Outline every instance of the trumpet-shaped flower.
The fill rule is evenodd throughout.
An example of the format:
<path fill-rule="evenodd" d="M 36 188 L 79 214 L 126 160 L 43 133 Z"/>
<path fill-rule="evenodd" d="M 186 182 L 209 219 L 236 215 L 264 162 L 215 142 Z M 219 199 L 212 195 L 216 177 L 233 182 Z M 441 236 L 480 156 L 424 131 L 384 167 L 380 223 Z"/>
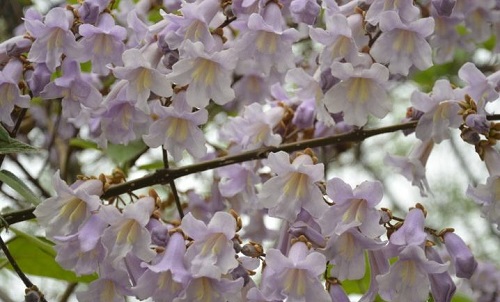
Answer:
<path fill-rule="evenodd" d="M 370 51 L 370 53 L 377 62 L 382 63 L 389 63 L 389 72 L 396 74 L 408 75 L 411 65 L 421 70 L 427 69 L 432 66 L 432 51 L 430 45 L 425 39 L 427 36 L 431 35 L 434 29 L 434 21 L 431 17 L 419 19 L 406 24 L 401 20 L 399 15 L 394 11 L 387 11 L 382 14 L 379 26 L 382 31 L 381 35 L 376 41 Z"/>
<path fill-rule="evenodd" d="M 203 43 L 186 40 L 183 45 L 180 51 L 181 59 L 172 66 L 172 73 L 169 74 L 169 78 L 177 85 L 189 85 L 186 92 L 187 103 L 194 107 L 203 108 L 208 105 L 210 99 L 221 105 L 225 104 L 234 99 L 235 95 L 234 91 L 231 87 L 232 79 L 232 71 L 236 68 L 237 58 L 236 51 L 233 49 L 222 50 L 217 52 L 212 51 L 208 52 Z"/>
<path fill-rule="evenodd" d="M 372 182 L 366 181 L 362 183 L 353 190 L 350 186 L 339 178 L 333 178 L 327 182 L 327 193 L 334 203 L 324 214 L 321 219 L 321 225 L 324 234 L 329 235 L 335 234 L 340 235 L 346 231 L 354 227 L 358 227 L 361 233 L 370 238 L 375 238 L 379 236 L 384 232 L 384 228 L 379 224 L 380 214 L 374 207 L 381 201 L 383 195 L 383 188 L 380 182 Z"/>
<path fill-rule="evenodd" d="M 105 261 L 109 262 L 114 268 L 118 268 L 121 263 L 130 252 L 140 259 L 146 262 L 152 260 L 156 253 L 150 249 L 151 237 L 150 233 L 145 227 L 149 220 L 154 209 L 155 203 L 153 198 L 148 196 L 138 199 L 135 203 L 131 203 L 126 206 L 122 213 L 118 213 L 117 209 L 110 206 L 100 209 L 99 214 L 111 225 L 104 232 L 102 236 L 102 242 L 106 249 L 107 253 Z"/>
<path fill-rule="evenodd" d="M 428 260 L 425 256 L 424 250 L 420 247 L 415 245 L 409 245 L 399 254 L 399 259 L 390 269 L 388 273 L 376 277 L 379 287 L 379 293 L 382 298 L 388 301 L 398 301 L 419 302 L 424 301 L 428 298 L 430 282 L 427 274 L 433 274 L 445 272 L 448 268 L 448 264 L 441 264 L 437 262 Z"/>
<path fill-rule="evenodd" d="M 449 127 L 454 128 L 458 128 L 463 121 L 462 116 L 458 115 L 459 110 L 458 99 L 460 99 L 460 95 L 452 89 L 451 84 L 446 80 L 437 80 L 430 95 L 417 91 L 413 92 L 411 96 L 411 102 L 414 108 L 425 113 L 420 118 L 415 131 L 417 137 L 421 140 L 433 139 L 435 143 L 439 143 L 449 137 Z"/>
<path fill-rule="evenodd" d="M 84 57 L 92 60 L 92 71 L 101 75 L 106 75 L 111 71 L 105 66 L 110 63 L 118 65 L 122 63 L 121 55 L 124 51 L 125 46 L 122 41 L 126 38 L 126 29 L 120 26 L 115 25 L 115 21 L 111 15 L 106 13 L 107 14 L 101 14 L 97 22 L 96 26 L 89 24 L 82 24 L 79 28 L 79 32 L 83 37 L 79 42 L 83 48 L 91 50 L 83 53 Z"/>
<path fill-rule="evenodd" d="M 77 233 L 79 229 L 90 216 L 92 212 L 97 210 L 101 204 L 99 196 L 103 193 L 103 185 L 101 181 L 93 179 L 91 180 L 79 180 L 69 187 L 59 176 L 59 170 L 53 175 L 53 182 L 55 189 L 57 195 L 47 199 L 37 206 L 34 213 L 41 225 L 45 227 L 46 233 L 48 237 L 59 236 L 64 236 Z"/>
<path fill-rule="evenodd" d="M 278 249 L 269 249 L 266 256 L 266 268 L 268 271 L 263 278 L 261 287 L 264 295 L 275 297 L 275 300 L 287 299 L 287 301 L 305 301 L 328 302 L 332 300 L 319 280 L 319 276 L 326 270 L 326 260 L 324 256 L 318 252 L 310 251 L 305 243 L 301 242 L 296 242 L 290 249 L 288 257 L 283 255 Z"/>
<path fill-rule="evenodd" d="M 258 195 L 260 207 L 269 208 L 269 215 L 273 217 L 277 217 L 285 219 L 290 222 L 294 222 L 302 208 L 304 209 L 315 218 L 319 218 L 326 209 L 326 205 L 323 201 L 322 193 L 315 183 L 323 179 L 324 174 L 323 169 L 323 164 L 314 164 L 312 158 L 308 155 L 300 155 L 291 162 L 288 153 L 281 151 L 276 153 L 271 153 L 268 158 L 268 164 L 272 171 L 276 172 L 278 175 L 268 180 L 263 186 L 261 191 Z"/>
<path fill-rule="evenodd" d="M 328 110 L 333 113 L 343 112 L 345 122 L 352 125 L 361 126 L 365 125 L 368 119 L 368 115 L 371 114 L 379 118 L 383 118 L 390 110 L 391 104 L 384 86 L 389 77 L 389 73 L 386 67 L 377 63 L 372 64 L 368 69 L 361 66 L 354 67 L 351 63 L 344 63 L 334 62 L 331 69 L 333 75 L 342 80 L 327 91 L 324 97 L 324 102 Z"/>
<path fill-rule="evenodd" d="M 45 17 L 43 21 L 37 18 L 25 18 L 25 26 L 28 31 L 35 39 L 31 48 L 28 54 L 28 60 L 37 63 L 45 63 L 51 72 L 55 71 L 56 67 L 60 65 L 60 58 L 63 53 L 67 56 L 76 60 L 81 56 L 83 50 L 78 45 L 74 35 L 70 29 L 73 24 L 73 15 L 69 10 L 59 7 L 57 7 L 50 10 Z"/>
<path fill-rule="evenodd" d="M 220 280 L 221 276 L 227 273 L 238 266 L 238 262 L 235 258 L 236 254 L 234 249 L 232 240 L 235 235 L 236 229 L 236 221 L 230 214 L 223 212 L 217 212 L 207 225 L 203 222 L 194 218 L 190 212 L 184 217 L 181 223 L 181 228 L 185 234 L 194 239 L 193 244 L 189 246 L 184 256 L 185 262 L 189 264 L 189 270 L 194 278 L 205 277 Z"/>
<path fill-rule="evenodd" d="M 126 90 L 126 95 L 129 100 L 136 100 L 138 108 L 149 114 L 149 108 L 147 104 L 147 100 L 152 92 L 159 96 L 167 97 L 171 96 L 173 92 L 170 81 L 167 76 L 159 72 L 156 68 L 157 63 L 161 57 L 161 53 L 157 48 L 156 43 L 151 45 L 143 52 L 137 49 L 129 49 L 123 52 L 122 58 L 125 65 L 124 67 L 114 67 L 113 74 L 118 78 L 129 81 Z"/>
<path fill-rule="evenodd" d="M 14 123 L 11 117 L 11 114 L 15 106 L 26 108 L 29 107 L 29 95 L 21 95 L 21 92 L 18 86 L 18 82 L 20 81 L 23 67 L 21 62 L 16 60 L 10 60 L 6 65 L 3 70 L 0 71 L 0 95 L 2 96 L 0 99 L 0 107 L 2 108 L 0 111 L 0 122 L 2 122 L 9 126 L 14 126 Z"/>
<path fill-rule="evenodd" d="M 151 124 L 148 134 L 143 136 L 144 142 L 151 147 L 156 147 L 163 145 L 164 149 L 169 151 L 175 160 L 178 161 L 182 158 L 182 152 L 186 150 L 197 159 L 206 154 L 206 148 L 204 144 L 205 140 L 202 130 L 197 127 L 207 121 L 208 115 L 206 109 L 201 109 L 195 112 L 188 111 L 188 107 L 183 98 L 186 93 L 182 93 L 174 99 L 174 104 L 170 107 L 166 107 L 157 102 L 153 104 L 153 111 L 159 118 Z"/>

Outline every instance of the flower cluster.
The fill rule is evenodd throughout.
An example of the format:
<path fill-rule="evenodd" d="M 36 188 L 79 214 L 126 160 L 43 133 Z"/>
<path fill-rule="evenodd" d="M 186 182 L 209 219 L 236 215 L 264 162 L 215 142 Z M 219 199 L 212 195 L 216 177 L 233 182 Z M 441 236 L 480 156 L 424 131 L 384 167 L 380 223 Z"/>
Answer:
<path fill-rule="evenodd" d="M 162 147 L 162 169 L 154 183 L 171 185 L 167 196 L 133 194 L 135 182 L 124 195 L 105 196 L 108 189 L 126 180 L 108 176 L 80 178 L 70 186 L 55 173 L 52 181 L 56 194 L 39 204 L 34 213 L 57 251 L 57 262 L 80 275 L 97 273 L 99 277 L 77 296 L 80 301 L 124 301 L 126 296 L 164 301 L 349 301 L 341 282 L 362 279 L 369 270 L 370 286 L 362 295 L 361 301 L 373 301 L 378 296 L 387 301 L 426 301 L 430 294 L 435 301 L 450 301 L 455 292 L 454 277 L 470 279 L 479 266 L 463 240 L 449 228 L 439 232 L 425 226 L 426 210 L 418 203 L 402 219 L 379 207 L 385 191 L 380 181 L 364 181 L 354 188 L 341 178 L 332 176 L 327 162 L 353 146 L 338 139 L 320 150 L 318 142 L 326 136 L 353 134 L 352 142 L 365 139 L 363 128 L 388 116 L 397 103 L 392 98 L 392 88 L 436 64 L 453 62 L 455 50 L 469 51 L 477 44 L 500 40 L 499 1 L 409 0 L 322 1 L 302 0 L 189 0 L 140 1 L 82 0 L 78 4 L 52 8 L 44 15 L 30 7 L 17 36 L 0 44 L 0 122 L 15 133 L 28 109 L 28 127 L 51 128 L 45 144 L 51 147 L 48 163 L 64 170 L 73 160 L 73 143 L 95 141 L 96 148 L 112 150 L 113 145 L 139 145 L 143 150 L 127 159 L 130 164 L 153 148 Z M 414 121 L 417 142 L 408 156 L 387 155 L 384 163 L 395 168 L 426 196 L 432 191 L 426 177 L 426 165 L 434 148 L 460 130 L 463 141 L 473 145 L 489 171 L 487 183 L 469 187 L 466 194 L 481 206 L 483 216 L 500 227 L 500 154 L 495 146 L 500 136 L 500 123 L 491 122 L 489 105 L 499 100 L 500 71 L 481 70 L 470 62 L 459 62 L 457 78 L 438 79 L 427 89 L 413 89 L 406 121 Z M 192 185 L 192 190 L 176 190 L 174 180 L 190 169 L 180 166 L 184 162 L 199 164 L 194 173 L 215 169 L 203 176 L 209 185 Z M 473 276 L 471 287 L 480 288 L 481 271 Z M 270 230 L 268 217 L 280 222 L 278 230 Z M 500 53 L 499 42 L 490 52 Z M 172 214 L 175 202 L 179 215 Z"/>

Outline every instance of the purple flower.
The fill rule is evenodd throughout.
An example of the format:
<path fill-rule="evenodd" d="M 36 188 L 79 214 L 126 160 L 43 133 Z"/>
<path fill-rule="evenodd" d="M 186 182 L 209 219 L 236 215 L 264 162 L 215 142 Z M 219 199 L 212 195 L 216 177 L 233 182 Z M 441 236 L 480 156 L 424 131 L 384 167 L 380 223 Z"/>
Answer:
<path fill-rule="evenodd" d="M 111 71 L 105 66 L 109 63 L 117 65 L 121 64 L 122 60 L 121 56 L 125 47 L 122 41 L 127 37 L 126 29 L 120 26 L 115 25 L 115 21 L 111 15 L 106 13 L 100 15 L 96 26 L 89 24 L 82 24 L 79 28 L 79 32 L 83 37 L 79 42 L 83 48 L 89 50 L 89 51 L 84 52 L 83 58 L 92 60 L 92 71 L 101 75 L 106 75 Z"/>
<path fill-rule="evenodd" d="M 124 270 L 116 270 L 108 265 L 103 265 L 100 270 L 98 279 L 90 283 L 85 292 L 78 292 L 76 294 L 78 301 L 87 302 L 103 301 L 112 302 L 126 302 L 125 296 L 131 295 L 129 276 Z"/>
<path fill-rule="evenodd" d="M 118 268 L 126 256 L 130 253 L 142 260 L 147 262 L 153 259 L 155 252 L 150 249 L 151 240 L 151 236 L 149 232 L 145 227 L 149 220 L 154 209 L 155 203 L 153 198 L 148 196 L 139 199 L 133 203 L 128 204 L 120 214 L 112 205 L 100 209 L 99 214 L 111 225 L 104 232 L 102 236 L 102 242 L 106 249 L 107 253 L 105 261 L 111 264 L 114 268 Z"/>
<path fill-rule="evenodd" d="M 315 218 L 319 218 L 326 209 L 326 205 L 323 201 L 322 194 L 316 183 L 324 178 L 323 164 L 315 164 L 310 156 L 305 154 L 299 156 L 290 163 L 289 153 L 281 151 L 276 153 L 271 153 L 268 158 L 268 165 L 277 175 L 264 183 L 261 191 L 258 196 L 259 200 L 259 206 L 269 208 L 269 216 L 283 218 L 290 222 L 294 222 L 302 208 L 304 209 Z"/>
<path fill-rule="evenodd" d="M 99 196 L 103 193 L 103 185 L 101 181 L 94 179 L 84 181 L 80 180 L 69 186 L 59 178 L 59 170 L 53 176 L 53 184 L 57 195 L 47 199 L 37 206 L 34 213 L 37 218 L 39 223 L 44 227 L 48 237 L 59 236 L 64 236 L 77 233 L 86 220 L 90 217 L 92 212 L 97 210 L 101 204 Z"/>
<path fill-rule="evenodd" d="M 26 95 L 22 95 L 18 85 L 21 78 L 23 67 L 21 62 L 12 58 L 0 72 L 0 108 L 1 106 L 0 115 L 0 122 L 2 122 L 9 126 L 14 126 L 14 122 L 11 117 L 11 114 L 14 109 L 14 105 L 25 108 L 29 107 L 30 96 Z"/>
<path fill-rule="evenodd" d="M 375 238 L 383 234 L 385 230 L 379 223 L 380 217 L 380 212 L 374 208 L 381 200 L 383 196 L 383 188 L 380 182 L 372 182 L 366 181 L 357 186 L 354 190 L 346 183 L 339 178 L 333 178 L 327 182 L 327 193 L 334 203 L 324 214 L 321 219 L 321 225 L 324 234 L 329 235 L 333 234 L 340 235 L 350 229 L 355 227 L 359 229 L 362 234 L 370 238 Z"/>
<path fill-rule="evenodd" d="M 439 80 L 435 82 L 432 93 L 426 94 L 418 91 L 414 91 L 411 96 L 411 102 L 414 108 L 425 113 L 420 118 L 416 130 L 416 136 L 421 140 L 433 139 L 435 143 L 439 143 L 449 137 L 449 128 L 458 128 L 463 122 L 462 116 L 458 115 L 460 109 L 458 103 L 460 96 L 458 92 L 453 90 L 451 84 L 446 80 Z"/>
<path fill-rule="evenodd" d="M 409 69 L 412 65 L 421 70 L 427 69 L 432 66 L 432 51 L 430 45 L 424 38 L 431 35 L 434 29 L 434 21 L 431 17 L 419 19 L 405 24 L 397 13 L 393 11 L 387 11 L 382 14 L 379 27 L 382 31 L 382 35 L 377 39 L 370 51 L 370 53 L 377 62 L 382 63 L 389 63 L 389 72 L 396 74 L 408 75 Z"/>
<path fill-rule="evenodd" d="M 232 79 L 232 72 L 235 68 L 238 59 L 235 50 L 231 49 L 216 51 L 206 49 L 203 43 L 186 40 L 183 45 L 180 51 L 181 59 L 172 66 L 172 73 L 169 74 L 169 78 L 176 84 L 181 86 L 189 84 L 186 94 L 187 102 L 192 106 L 202 108 L 206 107 L 211 98 L 218 104 L 223 105 L 234 99 L 235 95 L 231 87 Z"/>
<path fill-rule="evenodd" d="M 379 287 L 379 293 L 381 297 L 387 301 L 398 301 L 419 302 L 424 301 L 428 298 L 429 288 L 430 284 L 428 274 L 433 274 L 445 272 L 448 266 L 434 261 L 430 261 L 425 257 L 425 253 L 421 247 L 413 245 L 409 245 L 402 250 L 396 263 L 392 265 L 388 273 L 376 277 Z"/>
<path fill-rule="evenodd" d="M 456 290 L 456 286 L 451 277 L 448 271 L 439 273 L 429 274 L 429 278 L 432 296 L 434 301 L 439 302 L 447 302 L 451 300 Z M 438 252 L 432 247 L 425 247 L 425 253 L 428 259 L 434 261 L 438 263 L 444 263 L 440 256 Z"/>
<path fill-rule="evenodd" d="M 186 249 L 184 237 L 181 233 L 175 232 L 171 237 L 165 251 L 157 256 L 153 261 L 154 264 L 148 264 L 144 263 L 140 266 L 148 268 L 138 280 L 136 284 L 132 289 L 139 299 L 144 299 L 151 297 L 156 300 L 171 301 L 180 294 L 189 281 L 191 276 L 185 267 L 183 259 Z"/>
<path fill-rule="evenodd" d="M 456 272 L 457 277 L 469 279 L 475 271 L 478 264 L 475 258 L 470 250 L 462 239 L 457 235 L 453 232 L 447 232 L 444 236 L 444 243 L 449 254 Z"/>
<path fill-rule="evenodd" d="M 190 302 L 221 301 L 242 301 L 241 293 L 244 281 L 242 277 L 236 280 L 231 280 L 224 278 L 197 277 L 199 278 L 193 278 L 179 296 L 172 301 L 175 302 Z"/>
<path fill-rule="evenodd" d="M 318 252 L 310 251 L 305 243 L 301 242 L 296 242 L 290 249 L 288 257 L 283 255 L 278 249 L 269 249 L 266 255 L 266 270 L 268 270 L 262 280 L 261 288 L 264 294 L 279 300 L 286 299 L 289 301 L 307 301 L 328 302 L 332 300 L 319 280 L 319 276 L 323 273 L 326 267 L 326 260 L 324 256 Z"/>
<path fill-rule="evenodd" d="M 325 47 L 320 56 L 320 65 L 324 68 L 330 67 L 333 62 L 345 59 L 346 61 L 351 62 L 358 55 L 357 46 L 353 38 L 351 29 L 348 23 L 348 20 L 346 16 L 339 14 L 333 14 L 330 18 L 326 18 L 326 30 L 312 27 L 310 29 L 310 35 L 313 41 L 323 44 Z"/>
<path fill-rule="evenodd" d="M 365 19 L 370 23 L 375 25 L 385 18 L 381 15 L 386 11 L 393 11 L 397 13 L 404 22 L 414 21 L 418 17 L 419 13 L 419 8 L 414 5 L 412 0 L 373 0 L 366 14 Z"/>
<path fill-rule="evenodd" d="M 478 184 L 475 188 L 469 185 L 466 194 L 469 198 L 471 198 L 478 204 L 482 206 L 481 210 L 482 216 L 488 219 L 492 223 L 497 224 L 497 229 L 500 229 L 500 175 L 493 175 L 488 178 L 486 184 Z"/>
<path fill-rule="evenodd" d="M 440 16 L 445 16 L 449 17 L 451 14 L 454 7 L 456 3 L 456 0 L 432 0 L 432 4 L 435 9 Z"/>
<path fill-rule="evenodd" d="M 390 236 L 389 240 L 391 244 L 399 246 L 404 246 L 413 245 L 420 246 L 424 244 L 426 239 L 427 235 L 424 230 L 424 224 L 425 218 L 424 214 L 422 210 L 418 208 L 414 208 L 409 211 L 406 217 L 402 226 Z"/>
<path fill-rule="evenodd" d="M 292 28 L 283 30 L 283 18 L 280 7 L 275 3 L 270 2 L 265 7 L 260 14 L 254 13 L 249 16 L 247 25 L 249 29 L 242 33 L 241 38 L 235 41 L 240 57 L 245 57 L 254 58 L 254 62 L 268 75 L 273 66 L 278 73 L 283 73 L 295 65 L 292 50 L 291 44 L 298 39 L 298 31 Z"/>
<path fill-rule="evenodd" d="M 459 78 L 468 84 L 464 89 L 464 93 L 469 95 L 472 99 L 478 103 L 478 107 L 482 109 L 485 103 L 494 101 L 498 99 L 499 95 L 496 89 L 500 83 L 500 71 L 493 74 L 487 77 L 476 67 L 477 66 L 469 61 L 462 66 L 458 72 Z"/>
<path fill-rule="evenodd" d="M 207 277 L 219 280 L 223 274 L 227 274 L 231 270 L 238 266 L 232 240 L 235 235 L 236 229 L 236 221 L 230 214 L 223 212 L 216 212 L 207 225 L 203 222 L 194 218 L 190 212 L 183 219 L 181 223 L 181 228 L 185 234 L 193 239 L 193 243 L 190 245 L 185 254 L 185 262 L 189 264 L 189 270 L 194 278 Z"/>
<path fill-rule="evenodd" d="M 331 271 L 331 275 L 342 281 L 347 279 L 350 280 L 355 280 L 363 278 L 365 271 L 365 250 L 381 249 L 386 243 L 379 240 L 368 237 L 355 228 L 351 228 L 340 235 L 334 235 L 330 238 L 323 254 L 325 254 L 327 258 L 333 262 L 334 266 Z"/>
<path fill-rule="evenodd" d="M 379 118 L 383 118 L 389 111 L 391 107 L 391 103 L 384 86 L 388 79 L 389 73 L 386 67 L 377 63 L 372 64 L 369 68 L 358 66 L 354 66 L 350 63 L 344 63 L 334 62 L 332 65 L 332 74 L 342 81 L 335 85 L 326 92 L 323 101 L 330 112 L 335 113 L 342 112 L 346 123 L 358 126 L 364 126 L 368 119 L 368 115 L 371 114 Z"/>
<path fill-rule="evenodd" d="M 93 109 L 97 109 L 102 101 L 102 95 L 92 84 L 87 82 L 82 76 L 79 63 L 73 60 L 65 59 L 62 64 L 63 76 L 48 83 L 40 94 L 43 99 L 52 99 L 62 97 L 62 111 L 63 117 L 70 118 L 76 118 L 82 111 L 82 106 Z"/>
<path fill-rule="evenodd" d="M 147 104 L 147 100 L 152 92 L 159 96 L 167 97 L 171 96 L 173 92 L 170 81 L 166 75 L 160 73 L 156 68 L 159 61 L 162 55 L 158 48 L 157 43 L 152 43 L 144 48 L 142 53 L 139 49 L 129 49 L 124 52 L 122 57 L 125 67 L 115 67 L 112 72 L 117 78 L 127 80 L 126 93 L 127 99 L 132 100 L 136 100 L 138 108 L 142 110 L 146 113 L 149 113 L 149 108 Z"/>
<path fill-rule="evenodd" d="M 281 142 L 282 139 L 280 135 L 273 133 L 273 129 L 283 117 L 284 111 L 282 107 L 275 107 L 265 111 L 263 105 L 255 103 L 245 107 L 242 116 L 238 116 L 231 119 L 225 128 L 223 134 L 232 141 L 239 143 L 243 149 L 255 149 L 264 146 L 278 146 Z"/>
<path fill-rule="evenodd" d="M 302 22 L 311 25 L 313 25 L 316 19 L 320 12 L 320 8 L 321 8 L 315 0 L 293 0 L 290 4 L 290 10 L 292 15 L 297 22 Z"/>
<path fill-rule="evenodd" d="M 60 265 L 66 269 L 75 271 L 79 275 L 86 275 L 91 274 L 97 271 L 99 266 L 103 262 L 105 255 L 105 250 L 101 242 L 101 236 L 104 230 L 108 227 L 108 223 L 104 221 L 97 215 L 91 215 L 87 221 L 83 225 L 77 233 L 66 236 L 54 236 L 55 246 L 57 253 L 56 260 Z"/>
<path fill-rule="evenodd" d="M 169 151 L 175 160 L 178 161 L 182 158 L 182 153 L 185 149 L 193 156 L 198 159 L 206 154 L 205 139 L 202 130 L 197 127 L 207 121 L 208 113 L 204 108 L 194 112 L 189 111 L 190 107 L 184 101 L 185 93 L 181 93 L 176 95 L 173 106 L 169 107 L 165 107 L 158 101 L 152 105 L 153 111 L 159 118 L 151 124 L 148 134 L 143 136 L 144 142 L 151 147 L 157 147 L 163 145 L 164 149 Z"/>
<path fill-rule="evenodd" d="M 407 157 L 387 154 L 384 159 L 384 163 L 397 169 L 399 173 L 409 180 L 412 184 L 420 189 L 420 195 L 424 197 L 427 196 L 426 192 L 431 192 L 426 178 L 425 171 L 426 162 L 432 151 L 434 144 L 433 140 L 425 140 L 427 141 L 418 142 Z"/>
<path fill-rule="evenodd" d="M 68 10 L 63 8 L 57 7 L 50 10 L 45 17 L 43 22 L 37 19 L 33 19 L 25 18 L 25 25 L 29 34 L 35 38 L 28 55 L 28 60 L 37 63 L 45 63 L 50 71 L 54 72 L 56 67 L 60 66 L 60 58 L 63 53 L 70 58 L 77 60 L 81 55 L 83 50 L 77 45 L 74 34 L 70 30 L 73 24 L 73 14 Z"/>

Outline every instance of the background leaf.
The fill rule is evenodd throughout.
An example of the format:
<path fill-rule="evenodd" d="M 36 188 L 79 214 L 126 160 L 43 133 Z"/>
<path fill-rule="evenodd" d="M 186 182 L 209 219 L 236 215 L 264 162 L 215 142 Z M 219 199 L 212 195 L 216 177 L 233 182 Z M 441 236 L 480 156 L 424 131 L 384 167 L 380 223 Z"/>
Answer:
<path fill-rule="evenodd" d="M 36 237 L 25 233 L 13 228 L 9 228 L 9 230 L 13 231 L 17 236 L 7 242 L 9 250 L 23 272 L 27 274 L 45 277 L 49 277 L 70 282 L 81 282 L 88 283 L 96 279 L 97 275 L 91 275 L 78 277 L 75 273 L 66 270 L 59 265 L 55 260 L 56 252 L 53 247 L 52 243 L 42 237 Z M 12 267 L 6 258 L 2 257 L 0 259 L 0 267 L 6 267 L 12 270 Z"/>
<path fill-rule="evenodd" d="M 3 154 L 19 153 L 36 152 L 38 151 L 38 149 L 34 147 L 17 140 L 10 137 L 8 132 L 0 125 L 0 155 Z"/>
<path fill-rule="evenodd" d="M 15 175 L 9 171 L 5 170 L 0 170 L 0 181 L 6 184 L 22 196 L 25 200 L 34 205 L 38 205 L 40 202 L 40 200 L 36 194 L 21 180 Z"/>

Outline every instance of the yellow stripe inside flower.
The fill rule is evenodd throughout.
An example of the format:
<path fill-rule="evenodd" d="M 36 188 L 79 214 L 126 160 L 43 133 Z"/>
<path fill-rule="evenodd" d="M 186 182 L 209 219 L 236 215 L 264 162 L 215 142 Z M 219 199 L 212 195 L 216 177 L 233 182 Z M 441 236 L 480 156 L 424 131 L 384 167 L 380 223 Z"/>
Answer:
<path fill-rule="evenodd" d="M 117 238 L 116 242 L 121 244 L 125 242 L 125 240 L 127 244 L 131 244 L 135 242 L 140 232 L 139 229 L 140 227 L 136 221 L 132 219 L 130 219 L 122 225 L 118 233 L 117 234 Z"/>
<path fill-rule="evenodd" d="M 305 295 L 306 285 L 306 281 L 305 283 L 306 278 L 304 270 L 300 269 L 291 269 L 286 275 L 284 283 L 284 291 L 288 293 L 294 293 L 293 297 L 294 296 L 298 297 L 302 297 Z"/>
<path fill-rule="evenodd" d="M 401 274 L 401 278 L 404 284 L 408 284 L 406 285 L 411 286 L 415 283 L 416 279 L 417 269 L 414 261 L 408 260 L 404 261 L 402 261 L 401 266 L 402 264 Z"/>
<path fill-rule="evenodd" d="M 168 127 L 167 130 L 166 136 L 169 137 L 173 138 L 177 141 L 180 142 L 184 142 L 188 136 L 189 132 L 188 124 L 189 125 L 187 120 L 179 118 L 172 118 Z"/>
<path fill-rule="evenodd" d="M 371 87 L 372 81 L 371 79 L 363 78 L 353 78 L 346 81 L 347 88 L 348 92 L 347 93 L 347 97 L 348 101 L 352 103 L 354 102 L 362 104 L 369 100 L 370 96 Z"/>
<path fill-rule="evenodd" d="M 138 92 L 143 91 L 143 90 L 148 88 L 151 87 L 151 75 L 150 71 L 146 68 L 141 68 L 141 70 L 138 74 L 138 76 L 136 82 L 136 88 Z"/>
<path fill-rule="evenodd" d="M 79 220 L 83 219 L 86 213 L 87 208 L 87 204 L 83 201 L 76 197 L 74 197 L 62 207 L 61 208 L 59 214 L 67 219 L 71 222 L 79 221 Z"/>
<path fill-rule="evenodd" d="M 215 77 L 217 73 L 218 69 L 217 64 L 211 60 L 203 59 L 198 59 L 195 64 L 195 68 L 192 74 L 192 78 L 194 82 L 202 82 L 206 86 L 212 86 L 215 81 Z"/>
<path fill-rule="evenodd" d="M 413 52 L 415 47 L 414 42 L 414 37 L 412 32 L 404 30 L 400 30 L 394 40 L 393 45 L 393 49 L 398 52 L 403 52 L 407 54 L 409 54 Z"/>
<path fill-rule="evenodd" d="M 287 195 L 291 195 L 295 197 L 296 198 L 302 198 L 305 194 L 307 190 L 307 183 L 308 177 L 306 174 L 300 173 L 293 173 L 292 175 L 287 182 L 284 187 L 284 193 Z"/>
<path fill-rule="evenodd" d="M 258 35 L 256 42 L 257 50 L 262 53 L 268 54 L 272 54 L 276 53 L 278 44 L 277 38 L 279 36 L 274 33 L 263 31 L 261 31 Z"/>

